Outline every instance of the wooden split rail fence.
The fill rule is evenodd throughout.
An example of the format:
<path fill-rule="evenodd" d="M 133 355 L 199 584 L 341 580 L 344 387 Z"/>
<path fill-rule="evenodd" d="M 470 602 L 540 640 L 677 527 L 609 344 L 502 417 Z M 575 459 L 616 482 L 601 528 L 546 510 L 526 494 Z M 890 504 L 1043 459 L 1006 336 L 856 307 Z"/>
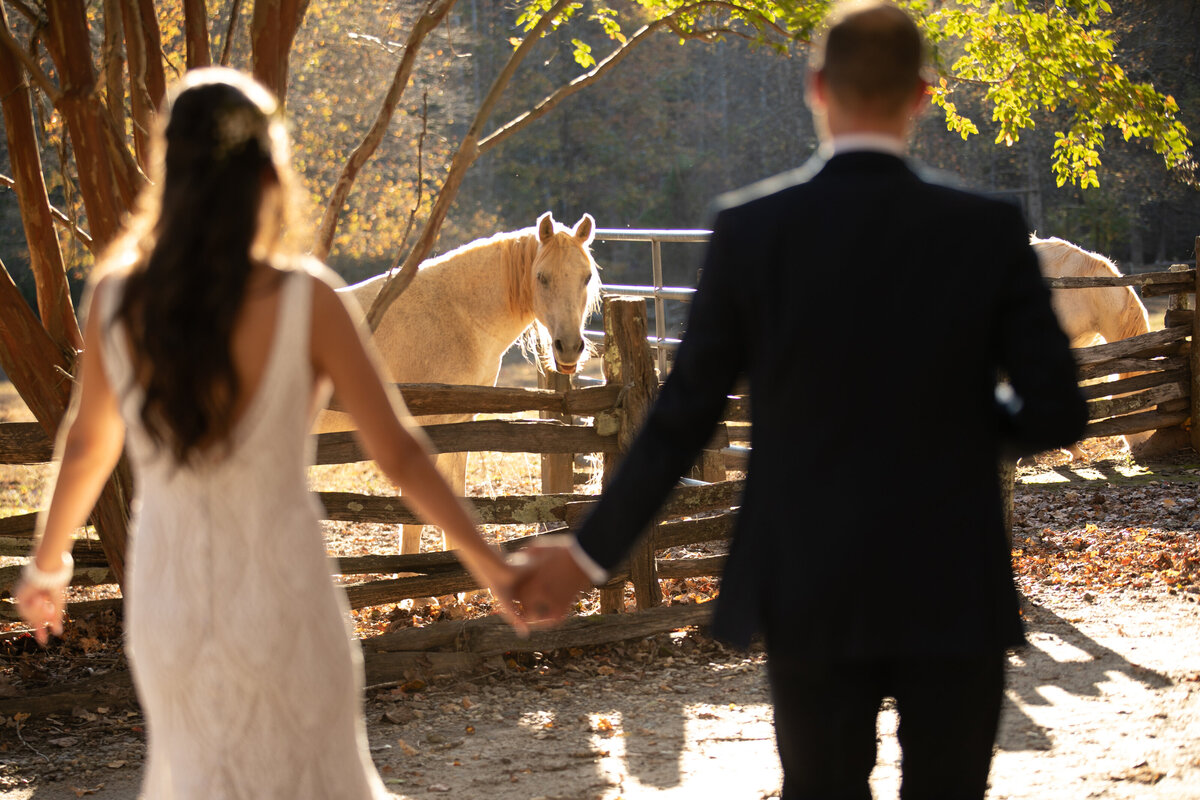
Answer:
<path fill-rule="evenodd" d="M 1200 332 L 1200 311 L 1197 307 L 1197 269 L 1177 265 L 1169 271 L 1101 278 L 1083 277 L 1056 278 L 1048 281 L 1053 288 L 1074 289 L 1114 286 L 1132 286 L 1138 288 L 1142 297 L 1169 296 L 1164 328 L 1158 331 L 1075 351 L 1080 377 L 1085 383 L 1081 388 L 1088 401 L 1090 421 L 1087 430 L 1087 437 L 1123 435 L 1170 428 L 1200 417 L 1200 391 L 1195 390 L 1200 374 L 1200 350 L 1193 343 Z M 1191 425 L 1190 434 L 1192 446 L 1200 452 L 1200 430 Z M 1086 381 L 1107 376 L 1119 376 L 1116 380 L 1094 383 Z"/>
<path fill-rule="evenodd" d="M 461 413 L 514 414 L 537 412 L 551 419 L 492 419 L 428 426 L 424 430 L 438 452 L 483 451 L 538 453 L 545 459 L 572 462 L 576 453 L 602 453 L 605 475 L 611 475 L 621 452 L 627 448 L 659 387 L 646 334 L 645 300 L 612 296 L 604 304 L 606 334 L 605 385 L 582 388 L 538 389 L 410 384 L 400 387 L 409 409 L 416 415 Z M 623 609 L 624 580 L 633 580 L 639 607 L 648 609 L 662 602 L 657 577 L 687 577 L 719 573 L 720 561 L 697 559 L 671 561 L 654 558 L 658 549 L 725 538 L 742 484 L 723 481 L 711 484 L 681 488 L 672 499 L 661 521 L 626 567 L 602 591 L 602 606 L 607 612 Z M 402 575 L 346 585 L 351 607 L 368 607 L 415 597 L 436 596 L 479 588 L 451 552 L 404 555 L 386 554 L 338 558 L 335 572 L 344 575 Z M 562 526 L 576 520 L 596 496 L 573 492 L 573 477 L 569 471 L 567 490 L 539 495 L 469 498 L 484 524 Z M 336 492 L 318 492 L 328 519 L 347 522 L 401 524 L 420 523 L 399 497 Z M 51 460 L 53 446 L 36 423 L 0 424 L 0 464 L 43 464 Z M 76 541 L 77 586 L 114 583 L 98 542 L 87 538 Z M 353 431 L 318 435 L 316 465 L 352 463 L 365 458 Z M 36 513 L 0 518 L 0 556 L 27 555 L 35 529 Z M 116 607 L 119 600 L 72 603 L 70 610 L 77 615 Z M 0 567 L 0 591 L 15 581 L 20 567 Z M 544 533 L 505 541 L 505 550 L 516 550 Z M 16 611 L 11 603 L 2 603 L 0 617 L 13 619 Z M 713 444 L 717 454 L 729 441 L 717 436 Z"/>
<path fill-rule="evenodd" d="M 575 525 L 595 496 L 573 493 L 570 461 L 576 453 L 602 453 L 605 478 L 611 475 L 656 394 L 658 381 L 647 342 L 645 300 L 610 296 L 605 301 L 605 386 L 581 388 L 538 389 L 409 385 L 400 387 L 413 414 L 540 412 L 542 420 L 487 420 L 426 427 L 426 431 L 438 451 L 488 451 L 541 453 L 545 495 L 471 499 L 484 523 L 500 525 L 540 523 L 553 526 Z M 1177 426 L 1198 417 L 1200 350 L 1191 344 L 1200 327 L 1196 301 L 1197 269 L 1185 268 L 1113 278 L 1057 278 L 1049 282 L 1055 288 L 1138 287 L 1143 296 L 1172 295 L 1165 330 L 1075 351 L 1082 380 L 1118 375 L 1116 380 L 1083 386 L 1090 408 L 1089 437 L 1127 434 Z M 724 481 L 725 468 L 744 469 L 744 457 L 729 441 L 748 441 L 749 402 L 745 396 L 730 397 L 727 420 L 700 463 L 701 473 L 713 483 L 679 488 L 648 536 L 601 594 L 602 611 L 621 610 L 625 580 L 632 581 L 639 610 L 661 604 L 660 579 L 720 574 L 724 557 L 668 559 L 658 555 L 665 549 L 723 540 L 728 536 L 742 486 L 741 481 Z M 337 559 L 336 571 L 344 575 L 404 575 L 346 586 L 352 608 L 477 588 L 451 552 L 412 555 L 375 555 Z M 396 524 L 417 522 L 400 498 L 324 492 L 319 494 L 330 520 Z M 0 464 L 36 464 L 50 461 L 52 446 L 35 423 L 0 424 Z M 34 529 L 34 513 L 0 519 L 0 555 L 26 555 Z M 329 433 L 318 437 L 317 464 L 339 464 L 364 459 L 352 433 Z M 79 586 L 112 582 L 98 543 L 81 539 L 76 548 Z M 75 613 L 113 605 L 108 600 L 73 605 Z M 0 588 L 15 579 L 17 567 L 0 568 Z M 536 539 L 539 534 L 505 542 L 505 549 L 516 549 Z M 1196 426 L 1191 427 L 1192 444 L 1200 451 Z M 0 616 L 12 617 L 11 604 L 3 605 Z M 590 424 L 575 424 L 579 417 L 591 418 Z"/>

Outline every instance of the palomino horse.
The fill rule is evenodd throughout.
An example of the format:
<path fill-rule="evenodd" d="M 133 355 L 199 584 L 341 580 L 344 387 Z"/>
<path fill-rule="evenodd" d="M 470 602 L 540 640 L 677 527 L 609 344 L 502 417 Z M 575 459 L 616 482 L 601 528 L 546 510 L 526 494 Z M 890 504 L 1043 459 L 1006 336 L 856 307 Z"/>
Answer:
<path fill-rule="evenodd" d="M 551 352 L 556 371 L 574 373 L 586 352 L 582 323 L 598 308 L 600 279 L 589 249 L 594 233 L 594 219 L 586 213 L 571 230 L 555 222 L 548 211 L 539 218 L 535 227 L 475 241 L 422 264 L 409 286 L 387 310 L 372 339 L 394 381 L 402 383 L 435 383 L 465 385 L 496 385 L 503 354 L 524 335 L 539 352 Z M 465 493 L 466 452 L 437 455 L 438 468 L 459 496 Z M 351 293 L 364 310 L 368 309 L 386 282 L 386 273 L 340 290 Z M 317 431 L 347 430 L 353 427 L 348 415 L 326 411 L 318 418 Z M 421 526 L 405 525 L 402 532 L 401 553 L 419 552 Z M 417 418 L 422 425 L 467 421 L 470 415 L 438 415 Z"/>
<path fill-rule="evenodd" d="M 1090 346 L 1099 337 L 1107 343 L 1149 332 L 1147 311 L 1131 287 L 1112 288 L 1052 289 L 1052 303 L 1060 324 L 1070 340 L 1072 347 Z M 1105 277 L 1122 275 L 1110 260 L 1058 238 L 1040 239 L 1031 236 L 1031 242 L 1038 256 L 1042 273 L 1046 277 Z"/>
<path fill-rule="evenodd" d="M 1100 341 L 1111 342 L 1149 332 L 1148 312 L 1132 288 L 1123 287 L 1052 290 L 1052 305 L 1061 326 L 1075 348 L 1093 345 Z M 1031 235 L 1031 243 L 1037 254 L 1044 277 L 1097 277 L 1120 276 L 1120 271 L 1106 258 L 1058 238 L 1040 239 Z M 1077 458 L 1083 455 L 1076 445 L 1066 449 L 1071 456 Z M 1137 440 L 1147 439 L 1148 434 L 1136 434 Z"/>

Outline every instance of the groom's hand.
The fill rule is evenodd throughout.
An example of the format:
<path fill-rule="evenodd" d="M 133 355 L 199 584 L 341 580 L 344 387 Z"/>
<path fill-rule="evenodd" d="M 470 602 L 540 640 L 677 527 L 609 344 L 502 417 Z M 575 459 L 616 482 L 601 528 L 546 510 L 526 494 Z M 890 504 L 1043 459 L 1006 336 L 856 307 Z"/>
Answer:
<path fill-rule="evenodd" d="M 557 624 L 566 617 L 581 591 L 591 588 L 592 583 L 576 562 L 568 547 L 570 539 L 563 537 L 549 537 L 514 554 L 512 562 L 519 572 L 512 588 L 513 596 L 522 606 L 524 619 L 531 624 Z"/>

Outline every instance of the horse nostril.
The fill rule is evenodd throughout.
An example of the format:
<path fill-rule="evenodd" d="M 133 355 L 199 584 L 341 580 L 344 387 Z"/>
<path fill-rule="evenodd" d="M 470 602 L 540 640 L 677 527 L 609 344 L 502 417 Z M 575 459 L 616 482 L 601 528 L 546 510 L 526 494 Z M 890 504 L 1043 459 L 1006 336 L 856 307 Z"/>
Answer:
<path fill-rule="evenodd" d="M 578 344 L 576 350 L 577 355 L 583 352 L 585 345 L 584 341 L 581 339 Z"/>
<path fill-rule="evenodd" d="M 564 352 L 564 347 L 561 339 L 556 338 L 553 343 L 554 349 L 559 352 Z"/>

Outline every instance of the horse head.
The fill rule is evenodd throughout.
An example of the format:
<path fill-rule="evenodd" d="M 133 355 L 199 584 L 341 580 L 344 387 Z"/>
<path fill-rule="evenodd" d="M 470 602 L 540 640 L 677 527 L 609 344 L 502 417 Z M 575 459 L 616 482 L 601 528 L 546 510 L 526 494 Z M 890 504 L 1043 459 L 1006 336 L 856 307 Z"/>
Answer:
<path fill-rule="evenodd" d="M 557 224 L 549 211 L 539 218 L 537 226 L 538 246 L 531 270 L 533 313 L 543 330 L 543 343 L 553 358 L 553 366 L 560 373 L 573 374 L 585 356 L 587 347 L 582 328 L 588 316 L 598 308 L 600 283 L 598 268 L 591 255 L 589 246 L 593 238 L 595 225 L 591 215 L 585 213 L 572 230 Z"/>

